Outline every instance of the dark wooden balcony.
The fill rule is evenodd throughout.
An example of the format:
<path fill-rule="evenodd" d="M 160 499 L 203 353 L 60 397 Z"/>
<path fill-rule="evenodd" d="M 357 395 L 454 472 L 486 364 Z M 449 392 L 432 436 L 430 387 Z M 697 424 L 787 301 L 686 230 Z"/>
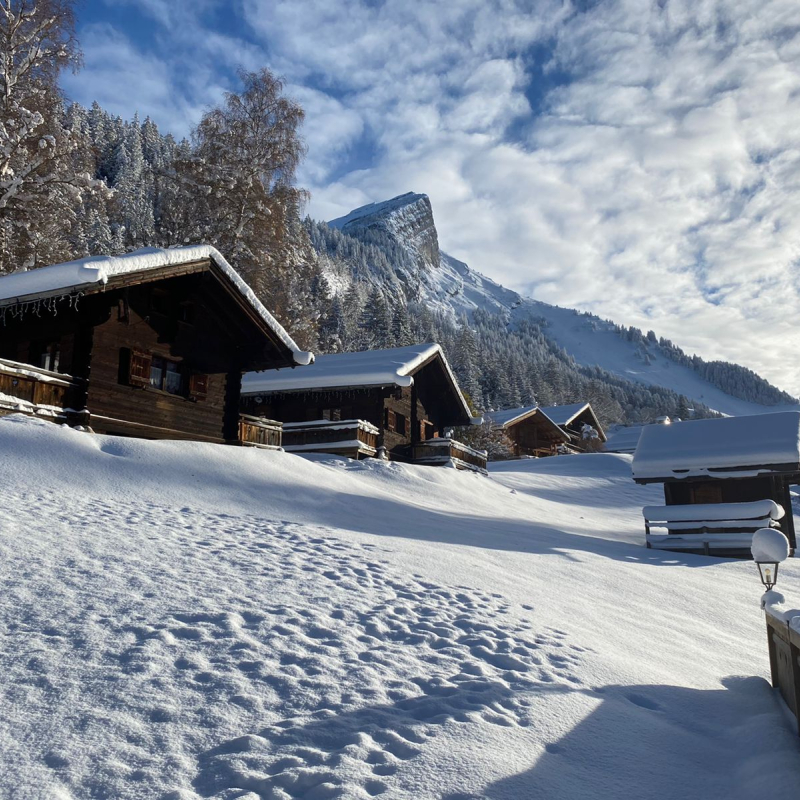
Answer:
<path fill-rule="evenodd" d="M 446 438 L 435 438 L 416 443 L 411 448 L 411 459 L 414 463 L 441 466 L 451 464 L 458 468 L 486 473 L 487 459 L 486 451 L 477 450 L 455 440 Z"/>
<path fill-rule="evenodd" d="M 239 441 L 241 445 L 270 449 L 280 449 L 282 445 L 282 432 L 283 426 L 281 422 L 260 417 L 245 415 L 240 415 L 239 428 Z"/>
<path fill-rule="evenodd" d="M 316 452 L 347 456 L 355 459 L 376 456 L 379 430 L 376 426 L 364 420 L 343 420 L 339 421 L 315 420 L 305 422 L 287 423 L 283 424 L 283 446 L 286 451 L 299 453 L 306 452 Z"/>
<path fill-rule="evenodd" d="M 0 359 L 0 415 L 22 413 L 62 423 L 67 422 L 76 423 L 81 421 L 80 409 L 74 408 L 84 393 L 85 382 L 66 374 L 54 372 L 27 364 L 4 359 Z"/>

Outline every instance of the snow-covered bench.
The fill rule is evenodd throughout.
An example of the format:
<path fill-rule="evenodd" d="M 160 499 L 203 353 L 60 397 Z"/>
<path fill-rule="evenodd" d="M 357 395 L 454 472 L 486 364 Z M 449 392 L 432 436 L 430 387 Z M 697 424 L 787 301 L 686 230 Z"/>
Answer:
<path fill-rule="evenodd" d="M 760 528 L 771 527 L 780 528 L 779 520 L 785 515 L 784 508 L 770 499 L 750 502 L 661 506 L 647 506 L 643 508 L 647 544 L 648 548 L 709 553 L 713 551 L 724 551 L 731 554 L 748 554 L 753 533 Z M 665 528 L 667 533 L 653 534 L 651 528 Z"/>

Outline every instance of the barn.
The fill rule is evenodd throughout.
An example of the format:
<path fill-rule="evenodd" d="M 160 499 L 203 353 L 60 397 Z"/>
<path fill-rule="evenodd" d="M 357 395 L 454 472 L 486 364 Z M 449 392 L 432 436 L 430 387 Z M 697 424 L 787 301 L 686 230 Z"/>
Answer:
<path fill-rule="evenodd" d="M 665 506 L 645 507 L 644 514 L 648 547 L 730 555 L 748 555 L 753 531 L 760 527 L 780 527 L 795 548 L 795 531 L 789 487 L 800 483 L 800 412 L 781 412 L 757 415 L 688 421 L 670 425 L 650 425 L 643 428 L 632 464 L 633 479 L 640 484 L 663 483 Z M 664 529 L 655 534 L 653 528 Z"/>
<path fill-rule="evenodd" d="M 203 245 L 160 250 L 148 249 L 114 257 L 95 257 L 0 277 L 0 413 L 23 412 L 65 423 L 88 425 L 96 432 L 156 439 L 192 439 L 220 443 L 240 441 L 242 431 L 270 446 L 280 446 L 280 430 L 239 419 L 241 377 L 245 371 L 305 366 L 313 362 L 313 354 L 301 350 L 216 249 Z"/>
<path fill-rule="evenodd" d="M 283 424 L 285 449 L 294 452 L 324 452 L 358 458 L 375 456 L 400 461 L 431 464 L 453 463 L 461 468 L 483 470 L 486 464 L 486 454 L 445 436 L 448 429 L 476 422 L 439 345 L 431 343 L 405 347 L 318 356 L 314 364 L 302 370 L 252 373 L 243 379 L 242 412 L 250 416 L 275 419 Z"/>

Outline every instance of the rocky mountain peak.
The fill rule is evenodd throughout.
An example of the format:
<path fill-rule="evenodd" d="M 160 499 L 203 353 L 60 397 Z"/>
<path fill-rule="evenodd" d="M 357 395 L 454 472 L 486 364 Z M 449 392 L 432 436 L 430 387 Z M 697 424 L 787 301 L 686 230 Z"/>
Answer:
<path fill-rule="evenodd" d="M 440 262 L 439 244 L 430 201 L 427 195 L 410 192 L 385 201 L 369 204 L 356 209 L 344 216 L 327 222 L 329 226 L 365 241 L 380 243 L 381 239 L 405 252 L 409 259 L 409 265 L 416 278 L 427 270 L 439 268 Z"/>

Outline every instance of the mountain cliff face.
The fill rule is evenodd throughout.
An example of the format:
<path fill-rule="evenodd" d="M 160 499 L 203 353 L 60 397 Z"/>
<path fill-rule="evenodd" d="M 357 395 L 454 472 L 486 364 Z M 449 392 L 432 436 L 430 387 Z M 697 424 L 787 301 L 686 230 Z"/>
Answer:
<path fill-rule="evenodd" d="M 672 343 L 634 329 L 625 328 L 592 315 L 539 302 L 501 286 L 440 249 L 431 203 L 425 194 L 408 193 L 387 201 L 366 205 L 328 223 L 329 227 L 370 249 L 364 261 L 370 265 L 367 274 L 355 275 L 390 296 L 400 290 L 409 298 L 456 325 L 465 317 L 472 322 L 479 311 L 501 318 L 509 333 L 533 323 L 555 347 L 566 352 L 576 364 L 588 368 L 597 367 L 623 380 L 649 387 L 663 387 L 722 414 L 737 415 L 798 408 L 797 401 L 744 368 L 719 362 L 711 364 L 685 354 Z M 354 274 L 344 275 L 340 264 L 338 270 L 331 268 L 329 279 L 338 292 L 346 289 Z"/>
<path fill-rule="evenodd" d="M 396 248 L 406 256 L 397 267 L 398 277 L 412 289 L 415 281 L 424 281 L 428 272 L 438 269 L 441 257 L 437 232 L 434 222 L 430 199 L 424 194 L 408 193 L 384 202 L 370 204 L 354 210 L 345 216 L 328 222 L 329 226 L 368 243 Z"/>

